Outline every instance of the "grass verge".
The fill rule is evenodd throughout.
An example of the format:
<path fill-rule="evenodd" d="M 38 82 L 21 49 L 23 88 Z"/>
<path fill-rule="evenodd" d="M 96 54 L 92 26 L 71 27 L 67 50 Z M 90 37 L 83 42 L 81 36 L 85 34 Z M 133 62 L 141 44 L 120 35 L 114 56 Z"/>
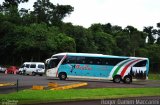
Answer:
<path fill-rule="evenodd" d="M 160 80 L 160 73 L 151 73 L 153 74 L 149 74 L 149 79 L 152 80 Z"/>
<path fill-rule="evenodd" d="M 51 90 L 24 90 L 17 93 L 3 94 L 0 95 L 0 100 L 18 100 L 19 104 L 28 103 L 32 104 L 33 103 L 38 103 L 63 101 L 83 100 L 101 99 L 108 98 L 116 98 L 129 97 L 146 96 L 160 96 L 160 88 L 99 88 L 97 89 L 80 89 L 62 90 L 53 91 Z"/>

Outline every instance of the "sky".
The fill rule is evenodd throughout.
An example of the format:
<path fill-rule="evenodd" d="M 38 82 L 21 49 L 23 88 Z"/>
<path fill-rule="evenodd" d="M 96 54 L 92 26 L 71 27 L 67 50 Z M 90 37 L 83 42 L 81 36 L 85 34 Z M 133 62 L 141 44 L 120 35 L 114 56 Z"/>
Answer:
<path fill-rule="evenodd" d="M 57 3 L 59 4 L 66 5 L 70 5 L 74 7 L 74 11 L 69 15 L 62 20 L 65 22 L 70 22 L 74 25 L 78 25 L 82 26 L 86 28 L 90 27 L 92 24 L 99 23 L 103 24 L 110 23 L 113 25 L 118 25 L 123 27 L 124 28 L 129 25 L 133 26 L 138 29 L 141 30 L 143 30 L 144 26 L 154 26 L 155 29 L 156 27 L 156 23 L 160 22 L 160 0 L 50 0 L 52 3 L 56 5 Z M 29 0 L 29 2 L 20 5 L 20 9 L 22 7 L 24 8 L 33 10 L 33 3 L 37 0 Z M 0 0 L 0 5 L 3 1 L 5 0 Z"/>

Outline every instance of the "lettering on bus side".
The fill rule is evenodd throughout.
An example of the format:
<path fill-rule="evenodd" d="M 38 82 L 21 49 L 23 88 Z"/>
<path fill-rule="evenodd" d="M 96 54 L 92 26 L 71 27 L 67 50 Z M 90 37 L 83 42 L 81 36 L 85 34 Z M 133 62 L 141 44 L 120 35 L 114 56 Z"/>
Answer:
<path fill-rule="evenodd" d="M 91 68 L 87 65 L 81 66 L 83 65 L 78 64 L 77 63 L 75 67 L 76 69 L 85 70 L 92 70 L 92 68 Z"/>

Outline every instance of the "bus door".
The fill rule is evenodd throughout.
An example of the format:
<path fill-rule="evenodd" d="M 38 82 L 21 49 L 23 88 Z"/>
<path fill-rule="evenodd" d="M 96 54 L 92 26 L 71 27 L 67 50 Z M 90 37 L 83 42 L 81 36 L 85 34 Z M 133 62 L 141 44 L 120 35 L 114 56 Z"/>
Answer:
<path fill-rule="evenodd" d="M 59 61 L 57 58 L 52 58 L 48 61 L 47 68 L 49 71 L 48 75 L 53 75 L 51 76 L 56 75 L 57 71 L 57 68 Z"/>

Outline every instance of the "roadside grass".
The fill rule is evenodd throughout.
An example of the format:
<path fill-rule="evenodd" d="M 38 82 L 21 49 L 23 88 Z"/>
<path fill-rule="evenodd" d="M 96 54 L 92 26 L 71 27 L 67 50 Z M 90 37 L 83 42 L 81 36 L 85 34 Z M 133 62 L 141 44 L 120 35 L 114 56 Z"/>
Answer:
<path fill-rule="evenodd" d="M 160 80 L 160 73 L 150 73 L 148 78 L 150 79 L 148 80 Z"/>
<path fill-rule="evenodd" d="M 37 103 L 54 102 L 70 101 L 85 100 L 101 99 L 110 98 L 118 98 L 129 97 L 146 96 L 160 96 L 160 88 L 99 88 L 97 89 L 79 89 L 61 90 L 25 90 L 18 92 L 7 94 L 0 94 L 0 100 L 18 100 L 18 104 L 28 103 L 30 104 Z"/>

